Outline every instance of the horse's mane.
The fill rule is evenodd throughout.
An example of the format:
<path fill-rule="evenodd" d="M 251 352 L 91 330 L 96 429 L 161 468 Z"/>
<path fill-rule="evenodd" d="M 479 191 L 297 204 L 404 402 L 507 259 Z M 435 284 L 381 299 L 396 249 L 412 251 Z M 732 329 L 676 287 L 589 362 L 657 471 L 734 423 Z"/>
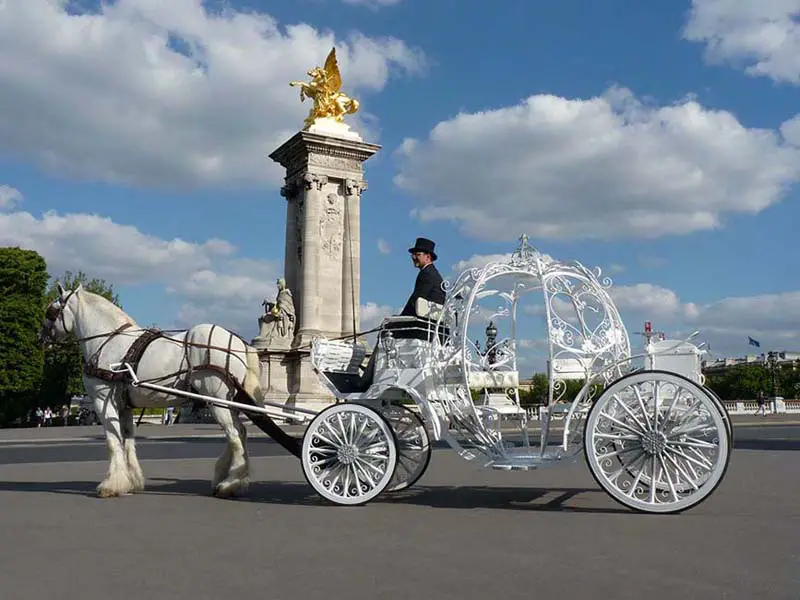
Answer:
<path fill-rule="evenodd" d="M 115 304 L 99 294 L 84 289 L 80 289 L 80 300 L 90 306 L 93 306 L 99 309 L 103 309 L 113 315 L 115 319 L 121 323 L 126 322 L 130 322 L 133 326 L 137 326 L 135 320 L 119 307 Z"/>

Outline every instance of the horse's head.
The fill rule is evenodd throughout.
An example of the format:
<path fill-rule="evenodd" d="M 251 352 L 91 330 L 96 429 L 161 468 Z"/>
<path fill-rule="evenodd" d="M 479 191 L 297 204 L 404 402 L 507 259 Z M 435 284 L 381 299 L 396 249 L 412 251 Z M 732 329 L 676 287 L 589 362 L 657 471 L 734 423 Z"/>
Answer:
<path fill-rule="evenodd" d="M 58 342 L 73 331 L 78 299 L 76 295 L 82 288 L 82 284 L 73 290 L 65 290 L 62 285 L 57 283 L 58 297 L 49 304 L 45 312 L 45 318 L 39 336 L 39 342 L 44 345 L 50 342 Z"/>

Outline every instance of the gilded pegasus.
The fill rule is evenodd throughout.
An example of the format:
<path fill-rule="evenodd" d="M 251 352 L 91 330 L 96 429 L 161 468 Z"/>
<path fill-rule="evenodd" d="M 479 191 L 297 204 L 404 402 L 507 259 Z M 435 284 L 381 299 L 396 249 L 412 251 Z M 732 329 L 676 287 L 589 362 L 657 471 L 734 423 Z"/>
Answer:
<path fill-rule="evenodd" d="M 342 122 L 344 114 L 354 114 L 359 108 L 359 102 L 341 92 L 342 80 L 337 61 L 335 48 L 333 48 L 326 59 L 324 67 L 316 67 L 306 73 L 312 78 L 312 82 L 292 81 L 289 86 L 300 86 L 300 98 L 302 102 L 307 98 L 313 99 L 314 104 L 304 122 L 306 130 L 319 118 L 331 118 L 338 122 Z"/>

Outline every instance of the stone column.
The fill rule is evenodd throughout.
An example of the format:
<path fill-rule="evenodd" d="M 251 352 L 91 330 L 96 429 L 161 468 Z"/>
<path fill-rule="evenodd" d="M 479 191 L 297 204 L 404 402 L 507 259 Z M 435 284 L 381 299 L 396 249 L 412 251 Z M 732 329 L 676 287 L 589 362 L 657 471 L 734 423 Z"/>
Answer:
<path fill-rule="evenodd" d="M 344 201 L 345 205 L 344 224 L 344 240 L 342 270 L 342 320 L 341 325 L 342 335 L 351 335 L 358 332 L 360 325 L 360 194 L 367 189 L 367 182 L 350 179 L 344 181 Z"/>
<path fill-rule="evenodd" d="M 293 292 L 295 303 L 299 304 L 300 300 L 299 293 L 300 291 L 297 278 L 297 265 L 300 254 L 300 241 L 299 236 L 301 231 L 298 225 L 298 220 L 302 214 L 303 199 L 299 193 L 300 187 L 296 181 L 282 187 L 280 193 L 287 200 L 285 239 L 285 255 L 284 276 L 288 288 Z"/>
<path fill-rule="evenodd" d="M 338 337 L 352 333 L 353 317 L 358 328 L 360 293 L 360 196 L 366 185 L 363 181 L 363 163 L 379 150 L 380 146 L 352 138 L 340 138 L 307 131 L 300 131 L 269 156 L 286 169 L 286 193 L 298 192 L 287 208 L 287 219 L 294 219 L 294 224 L 287 223 L 286 234 L 287 239 L 285 260 L 287 284 L 294 294 L 297 310 L 297 325 L 294 347 L 305 347 L 314 335 Z M 354 297 L 356 305 L 354 311 L 352 305 Z"/>
<path fill-rule="evenodd" d="M 299 286 L 302 292 L 295 340 L 297 344 L 303 344 L 322 332 L 324 326 L 320 317 L 321 292 L 319 279 L 321 243 L 318 224 L 320 220 L 321 192 L 328 182 L 327 176 L 306 171 L 303 177 L 303 203 L 304 207 L 301 224 L 302 234 L 302 256 L 299 262 L 300 272 L 298 279 Z"/>

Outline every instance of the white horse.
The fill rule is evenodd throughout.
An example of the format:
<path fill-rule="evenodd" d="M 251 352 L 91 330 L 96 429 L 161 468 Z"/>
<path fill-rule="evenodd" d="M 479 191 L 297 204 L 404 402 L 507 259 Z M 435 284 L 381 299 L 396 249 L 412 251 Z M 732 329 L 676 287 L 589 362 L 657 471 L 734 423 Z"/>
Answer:
<path fill-rule="evenodd" d="M 145 481 L 135 450 L 134 408 L 174 406 L 177 397 L 163 392 L 127 385 L 120 375 L 111 374 L 110 365 L 132 358 L 137 363 L 132 365 L 139 379 L 167 387 L 182 389 L 192 388 L 197 394 L 262 406 L 264 394 L 260 384 L 260 363 L 256 350 L 235 334 L 213 324 L 201 324 L 179 333 L 170 335 L 153 330 L 143 330 L 121 309 L 101 296 L 87 291 L 80 286 L 73 290 L 66 290 L 58 283 L 59 297 L 48 306 L 40 338 L 41 343 L 63 340 L 70 332 L 77 336 L 84 360 L 84 385 L 104 426 L 109 454 L 108 472 L 97 488 L 99 497 L 115 497 L 143 490 Z M 238 410 L 212 405 L 211 410 L 227 439 L 227 447 L 216 463 L 212 483 L 213 493 L 220 498 L 245 494 L 249 484 L 249 463 L 246 428 L 240 419 Z M 253 419 L 281 443 L 294 440 L 282 432 L 269 418 L 253 415 Z"/>

